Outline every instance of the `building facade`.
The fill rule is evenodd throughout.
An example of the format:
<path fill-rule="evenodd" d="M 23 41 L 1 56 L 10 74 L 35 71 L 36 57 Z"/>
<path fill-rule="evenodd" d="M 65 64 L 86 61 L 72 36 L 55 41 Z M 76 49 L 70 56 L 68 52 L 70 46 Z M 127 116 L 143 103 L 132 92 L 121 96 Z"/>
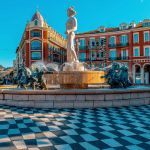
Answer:
<path fill-rule="evenodd" d="M 44 64 L 53 63 L 61 64 L 65 62 L 66 60 L 66 41 L 63 37 L 62 35 L 61 35 L 48 25 L 44 19 L 43 18 L 39 11 L 36 11 L 36 12 L 33 16 L 30 22 L 27 23 L 24 33 L 23 33 L 21 41 L 16 51 L 17 56 L 16 59 L 16 65 L 18 69 L 24 62 L 24 64 L 26 67 L 30 67 L 33 63 L 39 62 L 43 62 Z"/>
<path fill-rule="evenodd" d="M 114 61 L 118 62 L 123 63 L 128 66 L 129 70 L 129 76 L 135 84 L 150 84 L 150 20 L 144 20 L 144 21 L 137 24 L 136 25 L 133 21 L 131 24 L 122 23 L 119 27 L 113 28 L 109 28 L 101 27 L 96 30 L 91 31 L 83 33 L 80 33 L 76 35 L 76 46 L 79 50 L 79 56 L 80 60 L 87 62 L 91 67 L 93 66 L 100 69 L 105 67 L 109 65 Z"/>

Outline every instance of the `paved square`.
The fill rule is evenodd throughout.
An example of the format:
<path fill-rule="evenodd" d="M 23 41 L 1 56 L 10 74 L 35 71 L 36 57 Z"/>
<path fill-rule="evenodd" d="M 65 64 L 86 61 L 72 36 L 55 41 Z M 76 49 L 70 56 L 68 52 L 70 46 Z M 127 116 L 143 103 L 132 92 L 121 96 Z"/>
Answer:
<path fill-rule="evenodd" d="M 104 108 L 94 109 L 46 109 L 24 108 L 5 106 L 0 106 L 0 150 L 65 150 L 97 150 L 101 149 L 108 150 L 150 150 L 150 105 L 147 106 L 133 107 L 109 108 L 107 109 Z"/>

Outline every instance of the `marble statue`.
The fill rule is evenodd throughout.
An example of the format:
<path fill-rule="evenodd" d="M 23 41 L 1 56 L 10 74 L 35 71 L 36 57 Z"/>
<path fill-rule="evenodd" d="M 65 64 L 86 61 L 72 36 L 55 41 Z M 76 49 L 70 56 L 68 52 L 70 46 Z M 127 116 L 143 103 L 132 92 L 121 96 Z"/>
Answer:
<path fill-rule="evenodd" d="M 68 20 L 66 24 L 66 28 L 67 42 L 67 62 L 71 63 L 74 62 L 79 62 L 75 49 L 74 45 L 75 33 L 74 33 L 77 29 L 77 20 L 74 16 L 76 15 L 76 12 L 73 7 L 70 7 L 67 12 L 68 14 L 69 19 Z"/>

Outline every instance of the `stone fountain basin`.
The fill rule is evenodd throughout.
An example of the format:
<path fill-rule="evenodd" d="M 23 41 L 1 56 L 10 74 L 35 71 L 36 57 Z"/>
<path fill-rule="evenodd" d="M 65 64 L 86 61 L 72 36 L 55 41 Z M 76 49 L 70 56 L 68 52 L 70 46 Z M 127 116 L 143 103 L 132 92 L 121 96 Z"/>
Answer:
<path fill-rule="evenodd" d="M 59 84 L 61 88 L 88 88 L 88 85 L 105 84 L 106 82 L 105 78 L 101 78 L 105 75 L 105 72 L 103 71 L 62 71 L 58 73 L 48 74 L 46 74 L 44 75 L 47 81 L 47 84 L 50 85 Z"/>

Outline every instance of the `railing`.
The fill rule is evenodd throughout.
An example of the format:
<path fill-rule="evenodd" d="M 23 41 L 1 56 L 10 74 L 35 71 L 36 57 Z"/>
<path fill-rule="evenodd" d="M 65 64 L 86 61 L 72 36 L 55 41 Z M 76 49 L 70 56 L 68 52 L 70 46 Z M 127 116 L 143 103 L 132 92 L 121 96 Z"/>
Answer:
<path fill-rule="evenodd" d="M 80 45 L 79 50 L 98 50 L 103 49 L 104 46 L 81 46 Z"/>
<path fill-rule="evenodd" d="M 123 56 L 125 57 L 120 57 L 121 59 L 119 60 L 129 60 L 129 57 L 127 56 Z"/>
<path fill-rule="evenodd" d="M 108 47 L 111 48 L 116 48 L 118 46 L 115 44 L 109 44 Z"/>
<path fill-rule="evenodd" d="M 34 37 L 42 37 L 41 34 L 34 34 L 36 33 L 32 34 L 31 35 L 32 39 Z"/>
<path fill-rule="evenodd" d="M 42 47 L 31 47 L 31 50 L 42 50 Z"/>
<path fill-rule="evenodd" d="M 116 47 L 124 47 L 129 46 L 129 43 L 121 43 L 116 45 L 118 46 Z"/>
<path fill-rule="evenodd" d="M 121 47 L 125 47 L 129 46 L 129 43 L 121 43 L 117 44 L 109 44 L 108 47 L 111 48 Z"/>
<path fill-rule="evenodd" d="M 111 61 L 116 60 L 129 60 L 129 57 L 127 56 L 123 56 L 125 57 L 109 57 L 108 61 L 109 60 Z"/>
<path fill-rule="evenodd" d="M 54 53 L 61 54 L 59 55 L 64 55 L 65 57 L 66 53 L 66 52 L 63 51 L 63 50 L 51 47 L 48 47 L 48 50 L 53 52 Z"/>
<path fill-rule="evenodd" d="M 88 48 L 88 46 L 81 46 L 80 45 L 79 50 L 87 50 Z"/>
<path fill-rule="evenodd" d="M 93 59 L 91 58 L 89 59 L 79 59 L 80 63 L 81 62 L 94 61 L 104 61 L 106 59 L 104 58 L 97 58 Z"/>
<path fill-rule="evenodd" d="M 81 46 L 80 45 L 79 50 L 97 50 L 102 49 L 106 46 L 105 45 L 101 46 L 95 46 L 97 45 L 93 46 Z M 125 47 L 129 46 L 129 43 L 121 43 L 117 44 L 109 44 L 108 47 L 111 48 L 121 47 Z"/>

